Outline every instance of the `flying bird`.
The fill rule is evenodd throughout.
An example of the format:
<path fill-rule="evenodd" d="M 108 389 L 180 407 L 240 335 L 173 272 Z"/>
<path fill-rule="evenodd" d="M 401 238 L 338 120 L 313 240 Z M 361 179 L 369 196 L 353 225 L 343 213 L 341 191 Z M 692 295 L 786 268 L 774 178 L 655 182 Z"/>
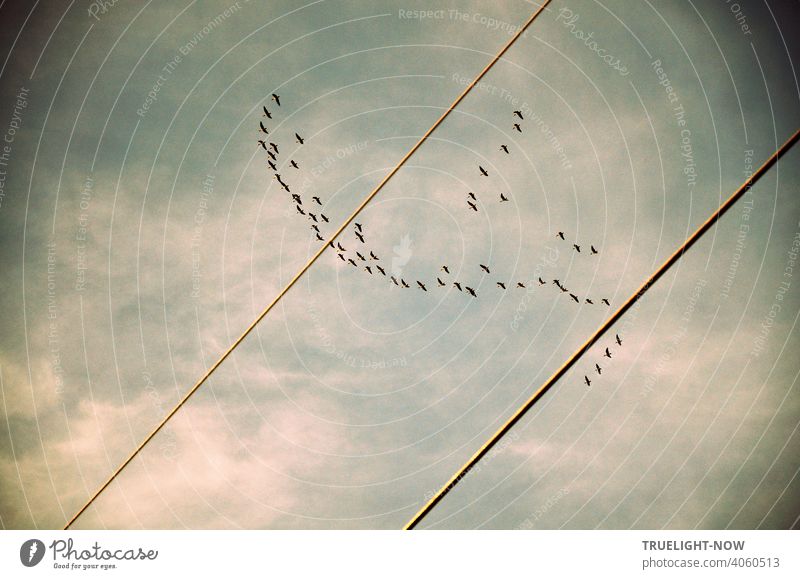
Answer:
<path fill-rule="evenodd" d="M 297 142 L 302 145 L 304 144 L 304 139 L 297 133 L 295 133 L 296 141 Z"/>
<path fill-rule="evenodd" d="M 385 270 L 379 265 L 376 265 L 376 267 L 381 274 L 385 276 L 386 276 Z"/>
<path fill-rule="evenodd" d="M 405 282 L 403 278 L 401 278 L 401 285 L 405 288 L 409 288 L 410 286 Z"/>
<path fill-rule="evenodd" d="M 379 260 L 379 257 L 376 255 L 375 255 L 373 251 L 370 251 L 370 258 L 374 260 Z"/>
<path fill-rule="evenodd" d="M 506 288 L 505 284 L 502 282 L 497 282 L 497 286 L 505 290 Z"/>
<path fill-rule="evenodd" d="M 564 234 L 564 233 L 560 231 L 557 233 L 557 237 L 559 237 L 563 240 L 565 239 Z"/>
<path fill-rule="evenodd" d="M 343 254 L 339 253 L 337 253 L 338 257 L 343 261 L 347 261 L 346 260 Z"/>
<path fill-rule="evenodd" d="M 569 295 L 576 303 L 580 303 L 578 297 L 574 294 L 570 293 Z"/>
<path fill-rule="evenodd" d="M 292 194 L 292 199 L 298 203 L 298 204 L 302 204 L 302 201 L 300 195 L 296 194 Z"/>
<path fill-rule="evenodd" d="M 523 288 L 527 287 L 521 282 L 518 282 L 517 285 L 518 288 Z"/>
<path fill-rule="evenodd" d="M 365 243 L 363 236 L 360 233 L 356 232 L 355 231 L 355 236 L 358 238 L 361 243 Z"/>
<path fill-rule="evenodd" d="M 477 296 L 473 288 L 466 286 L 465 285 L 465 289 L 471 296 L 476 297 L 478 297 Z"/>
<path fill-rule="evenodd" d="M 359 259 L 363 261 L 366 261 L 366 259 L 363 255 L 356 251 L 356 254 Z"/>
<path fill-rule="evenodd" d="M 593 301 L 591 299 L 587 298 L 586 297 L 585 302 L 591 305 L 594 305 Z"/>
<path fill-rule="evenodd" d="M 298 169 L 300 168 L 294 160 L 290 160 L 290 164 L 293 168 Z"/>
<path fill-rule="evenodd" d="M 275 101 L 278 106 L 280 106 L 280 98 L 278 94 L 272 93 L 271 98 Z"/>
<path fill-rule="evenodd" d="M 349 263 L 355 267 L 358 267 L 354 260 L 352 258 L 348 258 L 348 263 Z"/>
<path fill-rule="evenodd" d="M 506 154 L 510 154 L 508 149 L 507 145 L 504 144 L 500 146 L 500 149 L 506 153 Z"/>
<path fill-rule="evenodd" d="M 368 273 L 372 274 L 372 270 L 371 270 L 370 266 L 365 266 L 365 268 L 364 268 Z"/>
<path fill-rule="evenodd" d="M 277 167 L 276 166 L 272 160 L 268 160 L 268 164 L 269 166 L 273 171 L 277 171 Z"/>
<path fill-rule="evenodd" d="M 263 122 L 261 121 L 259 122 L 260 126 L 260 130 L 265 134 L 269 134 L 269 132 L 263 124 Z"/>
<path fill-rule="evenodd" d="M 440 287 L 445 286 L 445 284 L 441 279 L 437 277 L 437 280 L 438 284 Z"/>
<path fill-rule="evenodd" d="M 573 248 L 578 252 L 580 253 L 580 246 L 576 244 L 573 244 Z"/>
<path fill-rule="evenodd" d="M 321 206 L 322 204 L 320 198 L 317 196 L 313 196 L 312 199 L 314 201 L 319 205 Z"/>
<path fill-rule="evenodd" d="M 394 276 L 389 277 L 394 284 L 399 286 L 399 284 Z"/>
<path fill-rule="evenodd" d="M 276 155 L 270 150 L 267 150 L 267 152 L 270 157 L 273 161 L 276 161 L 277 159 Z"/>
<path fill-rule="evenodd" d="M 272 142 L 269 142 L 270 146 L 274 151 L 277 154 L 279 154 L 279 152 L 278 148 L 276 144 Z"/>
<path fill-rule="evenodd" d="M 598 374 L 602 374 L 602 368 L 597 364 L 595 364 L 595 367 Z"/>
<path fill-rule="evenodd" d="M 258 140 L 258 142 L 264 149 L 268 151 L 266 143 L 264 140 Z"/>
<path fill-rule="evenodd" d="M 610 306 L 608 299 L 604 298 L 602 298 L 601 302 L 608 306 Z"/>
<path fill-rule="evenodd" d="M 539 276 L 538 280 L 540 284 L 540 285 L 544 285 L 546 284 L 545 280 L 544 280 L 540 277 Z"/>
<path fill-rule="evenodd" d="M 480 268 L 484 270 L 487 274 L 489 274 L 491 273 L 488 267 L 482 264 L 480 264 Z"/>
<path fill-rule="evenodd" d="M 318 233 L 321 233 L 318 227 L 318 225 L 314 224 L 312 224 L 311 229 L 312 229 Z M 331 246 L 333 249 L 333 245 L 331 242 Z"/>
<path fill-rule="evenodd" d="M 353 224 L 358 231 L 362 231 L 362 224 L 358 223 Z"/>
<path fill-rule="evenodd" d="M 587 386 L 591 386 L 591 382 L 588 377 L 588 376 L 585 375 L 584 378 L 587 385 Z"/>
<path fill-rule="evenodd" d="M 469 201 L 467 201 L 467 203 L 471 209 L 472 208 L 475 211 L 477 212 L 478 210 L 476 206 L 476 205 Z"/>
<path fill-rule="evenodd" d="M 479 165 L 479 169 L 481 174 L 488 177 L 488 173 L 483 167 Z"/>
<path fill-rule="evenodd" d="M 316 224 L 318 221 L 317 216 L 314 214 L 310 212 L 308 214 L 309 218 L 313 220 Z"/>
<path fill-rule="evenodd" d="M 501 193 L 500 194 L 500 202 L 504 202 L 508 201 L 508 198 L 503 195 L 505 194 Z"/>
<path fill-rule="evenodd" d="M 264 114 L 263 115 L 270 119 L 272 118 L 272 116 L 266 107 L 267 106 L 262 106 Z"/>
<path fill-rule="evenodd" d="M 521 111 L 517 110 L 513 111 L 514 116 L 515 115 L 519 118 L 523 120 L 524 120 L 524 118 Z"/>
<path fill-rule="evenodd" d="M 317 240 L 322 241 L 324 241 L 324 238 L 318 233 L 316 233 L 316 236 Z"/>
<path fill-rule="evenodd" d="M 617 333 L 615 336 L 617 345 L 622 345 L 622 342 Z"/>
<path fill-rule="evenodd" d="M 518 123 L 514 123 L 513 127 L 514 127 L 515 131 L 516 129 L 519 133 L 523 133 L 522 132 L 520 125 Z"/>
<path fill-rule="evenodd" d="M 297 204 L 296 208 L 299 214 L 300 213 L 301 215 L 305 215 L 305 213 L 302 208 L 298 205 Z"/>
<path fill-rule="evenodd" d="M 598 254 L 598 251 L 593 247 L 595 246 L 591 245 L 590 248 L 592 254 Z"/>
<path fill-rule="evenodd" d="M 608 348 L 605 348 L 605 351 L 604 356 L 610 359 L 611 358 L 612 358 L 611 354 Z"/>
<path fill-rule="evenodd" d="M 461 286 L 459 282 L 454 282 L 454 287 L 456 287 L 459 291 L 463 291 L 462 290 Z"/>
<path fill-rule="evenodd" d="M 476 201 L 478 201 L 477 200 L 474 193 L 473 192 L 469 192 L 468 195 L 468 197 Z"/>
<path fill-rule="evenodd" d="M 346 251 L 344 247 L 338 242 L 337 241 L 337 246 L 340 251 Z"/>
<path fill-rule="evenodd" d="M 320 214 L 320 216 L 325 223 L 328 223 L 329 221 L 329 220 L 324 214 Z"/>
<path fill-rule="evenodd" d="M 441 270 L 448 274 L 450 273 L 449 270 L 448 266 L 444 265 L 441 268 Z"/>
<path fill-rule="evenodd" d="M 419 286 L 422 290 L 427 292 L 427 290 L 424 284 L 419 281 L 417 281 L 418 286 Z"/>

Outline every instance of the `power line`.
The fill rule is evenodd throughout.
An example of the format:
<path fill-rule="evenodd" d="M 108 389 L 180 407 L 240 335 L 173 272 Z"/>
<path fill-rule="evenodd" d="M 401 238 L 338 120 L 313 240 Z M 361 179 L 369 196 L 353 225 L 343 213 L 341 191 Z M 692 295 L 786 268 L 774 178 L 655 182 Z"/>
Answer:
<path fill-rule="evenodd" d="M 525 414 L 624 313 L 673 265 L 677 262 L 690 247 L 709 229 L 719 220 L 724 213 L 762 177 L 800 138 L 799 129 L 778 149 L 683 243 L 639 288 L 591 337 L 570 356 L 567 360 L 472 456 L 424 506 L 405 526 L 404 530 L 413 530 L 432 510 L 469 472 L 491 449 Z"/>
<path fill-rule="evenodd" d="M 64 530 L 68 529 L 77 519 L 99 496 L 123 470 L 178 411 L 256 326 L 283 297 L 328 247 L 344 230 L 406 162 L 420 147 L 434 131 L 525 31 L 552 0 L 546 0 L 542 4 L 475 78 L 461 93 L 419 140 L 381 181 L 327 241 L 318 250 L 241 335 L 204 374 L 174 407 L 120 465 L 65 525 Z"/>

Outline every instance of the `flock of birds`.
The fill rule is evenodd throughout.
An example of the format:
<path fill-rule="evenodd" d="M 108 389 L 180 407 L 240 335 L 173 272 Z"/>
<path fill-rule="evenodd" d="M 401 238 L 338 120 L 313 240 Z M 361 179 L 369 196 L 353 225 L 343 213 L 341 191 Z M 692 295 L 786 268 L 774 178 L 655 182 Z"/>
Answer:
<path fill-rule="evenodd" d="M 451 287 L 474 298 L 478 298 L 477 291 L 463 280 L 446 279 L 450 276 L 450 268 L 446 265 L 441 266 L 440 271 L 435 277 L 435 282 L 416 280 L 413 287 L 400 274 L 392 271 L 387 272 L 374 249 L 367 244 L 365 227 L 363 223 L 354 222 L 352 232 L 357 249 L 348 251 L 340 241 L 328 243 L 341 261 L 369 274 L 386 278 L 395 286 L 405 289 L 415 288 L 423 292 L 428 292 L 428 286 L 439 288 Z M 319 196 L 311 196 L 311 201 L 306 204 L 300 194 L 292 191 L 279 172 L 285 164 L 279 161 L 280 153 L 278 145 L 271 141 L 267 143 L 268 128 L 261 119 L 258 130 L 265 136 L 258 140 L 258 145 L 266 152 L 268 166 L 279 184 L 290 197 L 297 214 L 310 221 L 310 227 L 318 241 L 326 241 L 322 227 L 329 223 L 329 219 L 322 211 L 325 204 Z M 581 297 L 567 288 L 558 278 L 548 281 L 538 276 L 538 286 L 556 287 L 561 293 L 568 294 L 571 300 L 578 304 L 595 305 L 595 298 Z M 499 290 L 504 291 L 510 287 L 526 289 L 524 281 L 498 281 L 494 282 Z M 474 192 L 467 192 L 467 206 L 473 211 L 478 212 L 479 200 Z M 515 110 L 513 128 L 521 134 L 524 118 L 522 111 Z M 572 251 L 598 256 L 599 252 L 591 243 L 587 252 L 577 243 L 572 243 Z M 490 266 L 480 263 L 478 268 L 487 276 L 492 275 Z M 263 104 L 263 117 L 272 121 L 273 113 Z M 288 168 L 299 170 L 300 165 L 291 157 L 288 161 Z M 295 142 L 302 146 L 306 142 L 298 132 L 294 132 Z M 482 166 L 478 164 L 479 176 L 489 177 L 489 172 Z M 277 107 L 281 106 L 279 95 L 272 93 L 271 99 Z M 500 150 L 506 154 L 512 154 L 507 144 L 500 144 Z M 499 203 L 509 202 L 509 197 L 500 192 Z M 604 297 L 597 300 L 602 304 L 610 307 L 610 301 Z M 561 240 L 567 242 L 564 232 L 560 231 L 555 236 Z M 602 372 L 602 367 L 595 363 L 595 370 L 599 376 Z M 587 387 L 592 384 L 587 374 L 583 376 Z M 604 357 L 611 358 L 611 351 L 606 347 Z M 617 346 L 623 343 L 617 334 L 616 339 Z"/>

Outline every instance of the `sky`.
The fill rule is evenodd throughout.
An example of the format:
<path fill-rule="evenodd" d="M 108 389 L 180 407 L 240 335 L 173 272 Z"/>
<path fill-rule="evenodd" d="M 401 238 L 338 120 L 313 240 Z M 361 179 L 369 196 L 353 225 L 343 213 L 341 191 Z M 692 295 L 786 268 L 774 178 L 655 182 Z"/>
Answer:
<path fill-rule="evenodd" d="M 356 268 L 329 249 L 73 526 L 77 529 L 399 529 L 495 431 L 781 143 L 800 127 L 800 87 L 795 66 L 800 43 L 787 24 L 798 19 L 796 1 L 554 1 L 358 216 L 365 242 L 349 226 L 338 239 Z M 503 2 L 340 1 L 7 2 L 0 4 L 0 412 L 0 524 L 5 528 L 61 528 L 320 247 L 307 212 L 324 213 L 323 238 L 334 232 L 539 6 L 522 0 Z M 800 526 L 798 347 L 800 219 L 800 149 L 783 158 L 581 359 L 422 522 L 421 529 L 786 529 Z M 277 172 L 302 202 L 303 216 L 268 166 L 266 152 L 258 145 L 260 120 L 277 146 Z M 409 283 L 408 290 L 391 284 L 390 274 Z"/>

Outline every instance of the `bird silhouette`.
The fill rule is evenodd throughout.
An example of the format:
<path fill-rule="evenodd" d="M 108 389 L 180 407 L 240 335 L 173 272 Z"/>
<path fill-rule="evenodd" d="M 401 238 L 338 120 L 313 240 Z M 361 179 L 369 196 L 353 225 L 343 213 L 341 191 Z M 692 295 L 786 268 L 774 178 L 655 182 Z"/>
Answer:
<path fill-rule="evenodd" d="M 585 375 L 584 378 L 587 385 L 587 386 L 591 386 L 591 382 L 588 377 L 588 376 Z"/>
<path fill-rule="evenodd" d="M 518 123 L 514 123 L 513 128 L 519 132 L 519 133 L 523 133 L 522 132 L 520 125 Z"/>
<path fill-rule="evenodd" d="M 317 240 L 322 241 L 324 241 L 324 238 L 318 233 L 316 233 L 316 236 Z"/>
<path fill-rule="evenodd" d="M 479 165 L 479 169 L 481 174 L 488 177 L 489 174 L 488 173 L 483 167 Z"/>
<path fill-rule="evenodd" d="M 602 298 L 601 302 L 608 306 L 610 306 L 608 299 L 604 298 Z"/>
<path fill-rule="evenodd" d="M 445 286 L 445 284 L 441 279 L 437 277 L 437 280 L 438 284 L 440 287 Z"/>
<path fill-rule="evenodd" d="M 448 266 L 444 265 L 441 268 L 441 270 L 448 274 L 450 273 L 449 270 Z"/>
<path fill-rule="evenodd" d="M 478 201 L 477 200 L 474 193 L 473 192 L 469 192 L 468 195 L 468 197 L 476 201 Z"/>
<path fill-rule="evenodd" d="M 616 342 L 618 345 L 622 345 L 622 342 L 618 334 L 615 334 Z"/>
<path fill-rule="evenodd" d="M 268 149 L 265 141 L 263 140 L 258 140 L 258 142 L 262 147 L 263 149 L 268 151 Z"/>
<path fill-rule="evenodd" d="M 508 149 L 507 145 L 504 144 L 500 146 L 500 149 L 506 153 L 506 154 L 510 154 Z"/>
<path fill-rule="evenodd" d="M 272 149 L 274 150 L 275 154 L 279 154 L 279 152 L 278 148 L 276 144 L 272 142 L 269 143 L 269 144 Z"/>
<path fill-rule="evenodd" d="M 305 213 L 302 208 L 298 205 L 297 204 L 296 208 L 299 214 L 300 213 L 301 215 L 305 215 Z"/>
<path fill-rule="evenodd" d="M 508 198 L 503 195 L 505 194 L 501 193 L 500 194 L 500 202 L 504 202 L 508 201 Z"/>
<path fill-rule="evenodd" d="M 605 351 L 604 356 L 610 359 L 612 356 L 608 348 L 605 348 Z"/>
<path fill-rule="evenodd" d="M 275 101 L 278 106 L 280 106 L 280 98 L 278 94 L 272 93 L 271 98 Z"/>
<path fill-rule="evenodd" d="M 499 287 L 505 290 L 506 288 L 505 284 L 502 282 L 496 282 L 498 287 Z"/>
<path fill-rule="evenodd" d="M 311 229 L 312 229 L 318 233 L 321 233 L 318 227 L 318 225 L 314 224 L 312 224 Z M 332 242 L 331 245 L 333 248 Z"/>
<path fill-rule="evenodd" d="M 259 122 L 261 132 L 262 132 L 265 134 L 269 134 L 269 132 L 265 126 L 264 126 L 262 121 Z"/>
<path fill-rule="evenodd" d="M 370 274 L 372 274 L 372 271 L 370 266 L 365 266 L 365 271 L 366 271 Z"/>
<path fill-rule="evenodd" d="M 293 168 L 298 169 L 300 168 L 294 160 L 290 160 L 290 164 Z"/>
<path fill-rule="evenodd" d="M 476 206 L 476 205 L 469 201 L 467 203 L 471 209 L 477 212 L 478 210 Z"/>
<path fill-rule="evenodd" d="M 465 285 L 465 289 L 471 296 L 476 297 L 478 297 L 477 296 L 474 289 L 470 287 L 466 286 Z"/>
<path fill-rule="evenodd" d="M 560 280 L 556 279 L 555 279 L 551 282 L 556 285 L 560 288 L 561 287 Z"/>
<path fill-rule="evenodd" d="M 277 167 L 276 166 L 272 160 L 268 160 L 268 164 L 269 166 L 273 171 L 277 171 Z"/>
<path fill-rule="evenodd" d="M 586 297 L 585 302 L 588 304 L 592 305 L 594 304 L 592 300 L 588 298 L 587 299 Z"/>
<path fill-rule="evenodd" d="M 402 287 L 407 288 L 411 287 L 405 282 L 403 278 L 400 279 Z"/>
<path fill-rule="evenodd" d="M 570 293 L 569 295 L 576 303 L 580 303 L 578 297 L 574 294 Z"/>
<path fill-rule="evenodd" d="M 267 150 L 267 152 L 272 161 L 276 161 L 277 159 L 276 155 L 271 150 Z"/>
<path fill-rule="evenodd" d="M 359 223 L 355 223 L 354 225 L 357 230 L 361 232 L 363 227 L 362 224 Z"/>
<path fill-rule="evenodd" d="M 345 248 L 340 244 L 342 243 L 337 242 L 337 248 L 341 251 L 346 251 Z"/>
<path fill-rule="evenodd" d="M 348 263 L 349 263 L 355 267 L 358 267 L 356 263 L 352 258 L 348 258 Z"/>
<path fill-rule="evenodd" d="M 356 254 L 359 259 L 363 261 L 366 261 L 366 259 L 360 252 L 356 251 Z"/>
<path fill-rule="evenodd" d="M 379 265 L 376 265 L 377 270 L 383 275 L 386 276 L 385 270 Z"/>
<path fill-rule="evenodd" d="M 363 236 L 358 232 L 355 232 L 355 236 L 358 238 L 361 243 L 365 243 Z"/>
<path fill-rule="evenodd" d="M 514 116 L 515 115 L 519 118 L 523 120 L 524 120 L 524 118 L 521 111 L 517 110 L 513 111 Z"/>
<path fill-rule="evenodd" d="M 319 205 L 321 206 L 322 204 L 320 198 L 317 196 L 313 196 L 312 199 L 314 201 Z"/>
<path fill-rule="evenodd" d="M 376 255 L 375 255 L 373 251 L 370 251 L 370 258 L 374 260 L 379 260 L 379 257 Z"/>
<path fill-rule="evenodd" d="M 263 110 L 263 116 L 265 116 L 269 119 L 273 118 L 272 117 L 272 116 L 266 107 L 267 106 L 262 106 Z"/>
<path fill-rule="evenodd" d="M 304 144 L 304 139 L 297 133 L 295 133 L 296 141 L 297 142 L 302 145 Z"/>
<path fill-rule="evenodd" d="M 522 282 L 518 282 L 517 285 L 518 288 L 522 288 L 524 289 L 526 287 Z"/>
<path fill-rule="evenodd" d="M 308 214 L 309 218 L 313 220 L 316 224 L 318 221 L 316 214 L 309 212 Z"/>
<path fill-rule="evenodd" d="M 546 284 L 545 280 L 544 280 L 540 277 L 539 276 L 538 281 L 541 284 L 539 285 L 544 285 Z"/>
<path fill-rule="evenodd" d="M 564 234 L 564 233 L 560 231 L 557 233 L 557 237 L 559 237 L 563 240 L 565 239 Z"/>
<path fill-rule="evenodd" d="M 321 219 L 326 223 L 330 222 L 329 221 L 329 220 L 324 214 L 320 214 Z"/>
<path fill-rule="evenodd" d="M 291 196 L 293 200 L 297 202 L 298 204 L 302 204 L 302 201 L 300 195 L 296 194 L 292 194 Z"/>
<path fill-rule="evenodd" d="M 484 270 L 487 274 L 489 274 L 491 273 L 489 269 L 486 265 L 480 264 L 480 268 Z"/>
<path fill-rule="evenodd" d="M 389 277 L 394 284 L 399 286 L 399 284 L 394 276 Z"/>
<path fill-rule="evenodd" d="M 573 248 L 578 252 L 580 253 L 580 246 L 576 244 L 573 244 Z"/>
<path fill-rule="evenodd" d="M 602 368 L 597 364 L 595 364 L 595 366 L 596 370 L 599 375 L 602 374 Z"/>
<path fill-rule="evenodd" d="M 343 254 L 339 253 L 337 253 L 338 256 L 341 260 L 346 262 L 346 260 Z"/>
<path fill-rule="evenodd" d="M 598 252 L 596 248 L 595 249 L 593 245 L 591 245 L 590 248 L 592 254 L 598 254 Z"/>
<path fill-rule="evenodd" d="M 454 287 L 455 287 L 460 291 L 462 291 L 462 288 L 459 282 L 454 282 Z"/>
<path fill-rule="evenodd" d="M 427 290 L 425 286 L 422 282 L 418 281 L 416 282 L 418 285 L 422 290 L 427 292 Z"/>

